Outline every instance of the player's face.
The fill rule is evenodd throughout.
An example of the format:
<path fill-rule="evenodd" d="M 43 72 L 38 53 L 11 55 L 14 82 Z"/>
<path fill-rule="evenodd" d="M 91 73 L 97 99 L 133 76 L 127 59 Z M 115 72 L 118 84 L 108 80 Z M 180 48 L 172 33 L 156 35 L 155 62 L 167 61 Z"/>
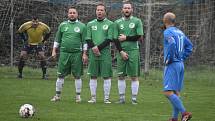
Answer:
<path fill-rule="evenodd" d="M 35 28 L 38 26 L 39 22 L 39 20 L 38 19 L 34 20 L 33 18 L 32 23 L 32 27 Z"/>
<path fill-rule="evenodd" d="M 74 20 L 77 19 L 78 15 L 77 10 L 75 9 L 69 9 L 68 12 L 68 17 L 70 20 Z"/>
<path fill-rule="evenodd" d="M 122 10 L 124 16 L 126 17 L 130 17 L 133 11 L 132 6 L 131 4 L 124 4 Z"/>
<path fill-rule="evenodd" d="M 104 19 L 105 15 L 106 15 L 105 8 L 104 6 L 97 6 L 96 11 L 97 19 Z"/>

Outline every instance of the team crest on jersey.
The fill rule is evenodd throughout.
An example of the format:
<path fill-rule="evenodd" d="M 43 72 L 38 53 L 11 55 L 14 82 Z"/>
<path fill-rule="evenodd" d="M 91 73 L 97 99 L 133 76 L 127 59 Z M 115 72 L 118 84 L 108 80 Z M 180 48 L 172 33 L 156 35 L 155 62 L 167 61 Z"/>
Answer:
<path fill-rule="evenodd" d="M 135 24 L 134 23 L 130 23 L 129 26 L 129 28 L 134 28 L 135 26 Z"/>
<path fill-rule="evenodd" d="M 75 27 L 74 30 L 76 32 L 80 32 L 80 28 L 79 27 Z"/>
<path fill-rule="evenodd" d="M 104 24 L 106 25 L 103 25 L 103 30 L 107 30 L 108 29 L 108 25 Z"/>
<path fill-rule="evenodd" d="M 120 24 L 120 29 L 124 29 L 124 25 L 122 24 Z"/>
<path fill-rule="evenodd" d="M 65 27 L 64 31 L 66 32 L 68 29 L 68 27 Z"/>
<path fill-rule="evenodd" d="M 92 26 L 92 28 L 91 26 L 92 30 L 97 30 L 97 26 Z"/>

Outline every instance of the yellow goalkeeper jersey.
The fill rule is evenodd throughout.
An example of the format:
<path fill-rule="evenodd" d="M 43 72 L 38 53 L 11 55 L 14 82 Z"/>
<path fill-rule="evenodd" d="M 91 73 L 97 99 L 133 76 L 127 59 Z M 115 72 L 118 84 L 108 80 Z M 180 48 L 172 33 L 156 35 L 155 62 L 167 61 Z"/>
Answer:
<path fill-rule="evenodd" d="M 19 34 L 20 33 L 26 32 L 28 36 L 28 44 L 33 45 L 37 45 L 42 42 L 45 35 L 49 33 L 50 33 L 50 29 L 45 23 L 39 22 L 37 27 L 35 28 L 32 27 L 32 21 L 27 21 L 29 22 L 24 22 L 26 23 L 22 24 L 18 30 Z"/>

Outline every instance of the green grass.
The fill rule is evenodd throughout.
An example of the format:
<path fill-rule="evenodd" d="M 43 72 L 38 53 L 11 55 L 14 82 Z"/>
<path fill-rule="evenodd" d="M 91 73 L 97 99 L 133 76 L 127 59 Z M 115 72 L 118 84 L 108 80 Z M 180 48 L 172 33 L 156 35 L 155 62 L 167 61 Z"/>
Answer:
<path fill-rule="evenodd" d="M 122 105 L 118 104 L 103 104 L 103 97 L 102 80 L 99 78 L 97 93 L 97 104 L 88 104 L 87 101 L 90 97 L 89 87 L 88 85 L 89 79 L 86 75 L 83 79 L 82 102 L 83 103 L 77 104 L 74 101 L 75 94 L 74 89 L 74 82 L 72 77 L 68 76 L 65 80 L 61 101 L 56 103 L 50 102 L 50 98 L 55 94 L 56 69 L 49 69 L 49 80 L 42 80 L 40 69 L 24 68 L 24 79 L 16 79 L 17 70 L 16 68 L 4 67 L 0 67 L 0 121 L 72 121 L 167 121 L 171 114 L 171 107 L 167 99 L 162 94 L 162 71 L 154 69 L 150 71 L 150 73 L 146 78 L 142 75 L 140 79 L 140 85 L 138 98 L 139 104 L 137 105 L 132 105 L 130 101 L 130 81 L 127 81 L 126 96 L 126 104 Z M 182 99 L 186 108 L 193 113 L 192 121 L 214 121 L 215 107 L 215 69 L 211 67 L 203 67 L 193 68 L 187 69 L 185 75 L 185 86 L 182 95 Z M 25 119 L 19 117 L 18 112 L 20 106 L 25 103 L 29 103 L 34 105 L 37 112 L 33 118 Z M 111 97 L 111 101 L 114 102 L 118 100 L 117 79 L 113 78 L 112 82 Z"/>

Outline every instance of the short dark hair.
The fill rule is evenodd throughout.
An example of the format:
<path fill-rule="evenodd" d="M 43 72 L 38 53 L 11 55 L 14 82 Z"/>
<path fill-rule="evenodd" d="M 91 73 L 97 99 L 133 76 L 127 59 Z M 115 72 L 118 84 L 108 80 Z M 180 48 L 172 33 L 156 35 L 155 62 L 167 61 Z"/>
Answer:
<path fill-rule="evenodd" d="M 74 6 L 70 6 L 69 5 L 68 10 L 70 9 L 74 9 L 76 10 L 78 9 Z"/>
<path fill-rule="evenodd" d="M 96 7 L 97 8 L 99 6 L 104 6 L 106 12 L 106 7 L 104 3 L 101 2 L 97 4 Z"/>
<path fill-rule="evenodd" d="M 38 16 L 34 15 L 36 16 L 32 16 L 32 20 L 38 20 Z"/>
<path fill-rule="evenodd" d="M 124 0 L 122 3 L 122 8 L 124 4 L 130 4 L 133 9 L 133 5 L 132 2 L 131 2 L 128 0 Z"/>

